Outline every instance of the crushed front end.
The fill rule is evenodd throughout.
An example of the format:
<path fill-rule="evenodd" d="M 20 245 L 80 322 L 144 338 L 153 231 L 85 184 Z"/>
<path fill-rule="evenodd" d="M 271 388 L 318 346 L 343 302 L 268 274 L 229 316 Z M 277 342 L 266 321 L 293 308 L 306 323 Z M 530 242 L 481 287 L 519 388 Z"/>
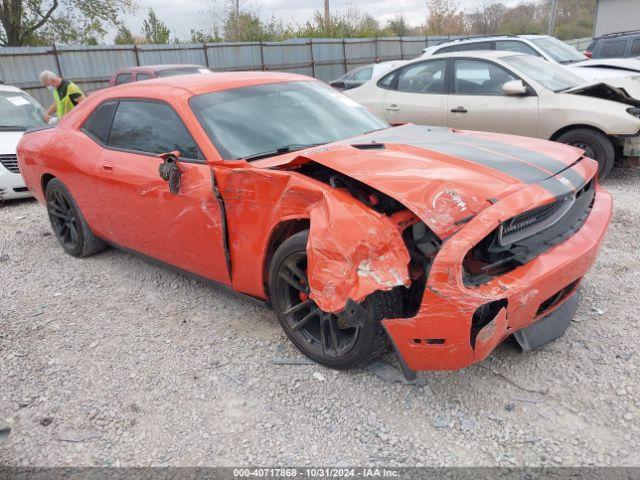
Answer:
<path fill-rule="evenodd" d="M 418 370 L 450 370 L 463 368 L 486 358 L 497 345 L 513 334 L 525 350 L 554 339 L 563 333 L 575 311 L 580 281 L 594 262 L 610 221 L 612 208 L 611 196 L 596 184 L 596 162 L 585 159 L 575 163 L 560 176 L 555 176 L 509 195 L 478 214 L 459 230 L 433 249 L 432 258 L 426 261 L 428 276 L 420 304 L 409 318 L 383 319 L 383 325 L 400 357 L 407 376 Z"/>

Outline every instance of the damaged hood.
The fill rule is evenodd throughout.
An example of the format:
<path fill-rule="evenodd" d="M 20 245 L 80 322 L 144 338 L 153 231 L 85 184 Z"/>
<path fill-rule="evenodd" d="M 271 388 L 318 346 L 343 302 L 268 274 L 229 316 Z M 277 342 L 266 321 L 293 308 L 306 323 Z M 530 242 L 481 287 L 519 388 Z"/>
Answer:
<path fill-rule="evenodd" d="M 426 127 L 412 124 L 387 129 L 336 143 L 256 162 L 256 166 L 267 168 L 295 168 L 311 161 L 332 169 L 368 185 L 400 202 L 418 216 L 441 238 L 450 235 L 476 214 L 502 198 L 529 185 L 557 176 L 560 190 L 566 190 L 568 184 L 578 188 L 585 180 L 567 168 L 582 157 L 582 151 L 576 148 L 536 139 L 481 132 L 459 131 L 441 127 Z"/>
<path fill-rule="evenodd" d="M 602 81 L 597 81 L 571 88 L 562 92 L 563 93 L 581 95 L 613 101 L 637 107 L 640 107 L 640 81 L 634 77 L 623 77 L 621 78 L 613 78 Z"/>

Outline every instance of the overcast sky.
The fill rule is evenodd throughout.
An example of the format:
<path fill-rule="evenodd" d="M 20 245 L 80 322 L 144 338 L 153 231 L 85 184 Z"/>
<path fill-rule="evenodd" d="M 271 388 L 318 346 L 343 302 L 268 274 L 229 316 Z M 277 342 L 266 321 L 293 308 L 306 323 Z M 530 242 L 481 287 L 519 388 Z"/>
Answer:
<path fill-rule="evenodd" d="M 125 22 L 130 29 L 136 34 L 140 32 L 142 23 L 148 7 L 152 7 L 160 19 L 168 25 L 173 35 L 183 38 L 187 38 L 191 29 L 200 29 L 207 25 L 204 18 L 207 11 L 209 2 L 205 0 L 137 0 L 139 9 L 135 16 L 129 17 Z M 423 22 L 426 16 L 426 0 L 329 0 L 332 11 L 344 11 L 352 4 L 362 14 L 368 13 L 382 22 L 395 17 L 402 13 L 410 25 L 417 25 Z M 314 11 L 323 9 L 323 0 L 246 0 L 247 4 L 257 11 L 263 19 L 268 19 L 272 16 L 283 20 L 302 24 L 312 17 Z M 459 4 L 462 9 L 472 8 L 483 0 L 459 0 Z M 503 3 L 509 6 L 516 4 L 522 0 L 503 0 Z M 219 4 L 225 0 L 218 0 Z"/>

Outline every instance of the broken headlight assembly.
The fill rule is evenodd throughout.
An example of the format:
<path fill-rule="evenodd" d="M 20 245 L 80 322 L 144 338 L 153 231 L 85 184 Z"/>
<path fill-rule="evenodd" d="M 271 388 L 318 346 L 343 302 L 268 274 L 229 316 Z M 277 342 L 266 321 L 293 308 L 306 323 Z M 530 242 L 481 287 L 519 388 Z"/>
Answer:
<path fill-rule="evenodd" d="M 637 118 L 640 118 L 640 108 L 636 107 L 631 107 L 626 109 L 627 112 Z"/>
<path fill-rule="evenodd" d="M 468 252 L 463 262 L 463 284 L 473 287 L 486 283 L 495 277 L 509 272 L 527 263 L 546 251 L 569 238 L 584 224 L 591 210 L 595 196 L 595 182 L 592 180 L 574 194 L 568 195 L 548 204 L 527 211 L 504 222 Z"/>

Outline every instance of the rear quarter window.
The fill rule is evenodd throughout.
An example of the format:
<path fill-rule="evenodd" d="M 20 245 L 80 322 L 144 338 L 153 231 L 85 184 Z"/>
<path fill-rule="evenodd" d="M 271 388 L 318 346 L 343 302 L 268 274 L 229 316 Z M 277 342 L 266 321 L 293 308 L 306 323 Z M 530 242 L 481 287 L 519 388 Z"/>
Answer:
<path fill-rule="evenodd" d="M 117 106 L 117 101 L 103 103 L 96 108 L 92 114 L 88 117 L 83 126 L 83 131 L 102 144 L 106 145 L 113 116 Z"/>
<path fill-rule="evenodd" d="M 398 71 L 395 71 L 389 74 L 388 74 L 380 79 L 377 84 L 378 87 L 386 89 L 390 89 L 394 86 L 396 76 Z"/>
<path fill-rule="evenodd" d="M 130 73 L 122 73 L 117 75 L 115 81 L 115 85 L 125 84 L 126 83 L 130 83 L 132 80 L 132 74 Z"/>
<path fill-rule="evenodd" d="M 436 50 L 435 54 L 450 53 L 456 51 L 456 47 L 458 46 L 447 46 L 449 47 L 444 47 L 440 49 Z"/>
<path fill-rule="evenodd" d="M 631 57 L 635 57 L 640 56 L 640 38 L 632 39 L 632 43 L 630 49 L 629 56 Z"/>

